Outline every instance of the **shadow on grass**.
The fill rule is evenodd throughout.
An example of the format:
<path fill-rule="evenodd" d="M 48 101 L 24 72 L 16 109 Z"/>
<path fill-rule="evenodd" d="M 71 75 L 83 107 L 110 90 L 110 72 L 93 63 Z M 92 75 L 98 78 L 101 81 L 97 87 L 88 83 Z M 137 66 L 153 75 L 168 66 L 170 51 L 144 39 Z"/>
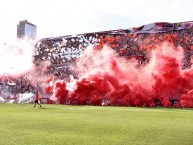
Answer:
<path fill-rule="evenodd" d="M 35 109 L 51 109 L 53 108 L 49 108 L 45 107 L 47 108 L 43 107 L 32 107 Z"/>
<path fill-rule="evenodd" d="M 52 109 L 50 108 L 40 107 L 39 109 Z"/>

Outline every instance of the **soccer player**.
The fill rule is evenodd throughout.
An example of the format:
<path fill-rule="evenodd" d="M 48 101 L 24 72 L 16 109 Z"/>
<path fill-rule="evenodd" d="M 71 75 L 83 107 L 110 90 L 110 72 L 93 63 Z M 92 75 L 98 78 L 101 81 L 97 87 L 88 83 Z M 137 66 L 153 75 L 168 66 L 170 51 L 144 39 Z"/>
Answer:
<path fill-rule="evenodd" d="M 41 104 L 39 102 L 39 95 L 38 90 L 35 95 L 35 96 L 34 106 L 35 108 L 37 103 L 41 108 Z"/>

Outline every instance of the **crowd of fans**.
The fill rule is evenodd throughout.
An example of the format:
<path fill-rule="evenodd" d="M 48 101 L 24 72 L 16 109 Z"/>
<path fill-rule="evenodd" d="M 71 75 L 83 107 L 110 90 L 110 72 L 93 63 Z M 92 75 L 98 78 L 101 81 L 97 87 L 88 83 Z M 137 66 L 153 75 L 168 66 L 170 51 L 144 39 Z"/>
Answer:
<path fill-rule="evenodd" d="M 57 77 L 61 79 L 67 79 L 69 75 L 77 76 L 73 71 L 72 66 L 76 63 L 76 59 L 83 57 L 83 52 L 89 45 L 93 45 L 93 49 L 101 49 L 104 45 L 108 45 L 117 52 L 119 56 L 124 57 L 127 59 L 135 58 L 139 61 L 139 65 L 144 65 L 142 64 L 148 63 L 150 57 L 148 52 L 155 48 L 155 46 L 160 44 L 165 41 L 171 43 L 175 46 L 181 46 L 184 50 L 184 57 L 182 69 L 190 68 L 192 64 L 191 57 L 193 53 L 193 27 L 187 22 L 187 26 L 183 23 L 177 27 L 175 26 L 178 24 L 172 25 L 167 25 L 161 24 L 163 28 L 153 26 L 150 30 L 143 31 L 147 28 L 145 26 L 137 28 L 120 30 L 99 32 L 89 33 L 72 36 L 63 36 L 55 38 L 48 38 L 42 39 L 37 42 L 35 46 L 36 50 L 34 54 L 34 63 L 38 66 L 42 62 L 50 62 L 44 73 L 53 74 Z M 23 92 L 27 91 L 29 92 L 33 91 L 34 87 L 25 76 L 15 80 L 14 79 L 14 84 L 9 84 L 7 79 L 3 80 L 0 84 L 1 90 L 7 90 L 11 92 Z M 159 31 L 155 30 L 151 32 L 152 28 L 160 29 Z M 159 24 L 155 25 L 159 26 L 161 25 Z"/>
<path fill-rule="evenodd" d="M 105 44 L 110 46 L 112 49 L 116 50 L 119 55 L 126 58 L 135 58 L 139 60 L 139 64 L 143 64 L 148 62 L 150 56 L 148 52 L 155 48 L 158 45 L 166 41 L 173 44 L 175 46 L 181 46 L 184 50 L 185 53 L 183 63 L 183 69 L 191 67 L 191 63 L 190 59 L 193 52 L 193 29 L 192 25 L 186 28 L 184 22 L 182 28 L 178 23 L 178 27 L 171 29 L 171 25 L 167 24 L 168 29 L 164 28 L 166 27 L 161 28 L 165 31 L 155 31 L 147 33 L 147 31 L 144 32 L 143 29 L 144 27 L 135 28 L 133 32 L 129 29 L 124 30 L 110 31 L 81 34 L 74 36 L 67 36 L 56 38 L 51 38 L 43 39 L 38 42 L 36 46 L 37 50 L 35 56 L 35 61 L 39 60 L 43 61 L 48 60 L 50 61 L 54 70 L 57 70 L 59 65 L 62 70 L 67 77 L 72 72 L 71 68 L 72 64 L 74 64 L 76 59 L 82 57 L 82 53 L 89 45 L 93 45 L 94 49 L 98 49 L 102 48 Z"/>
<path fill-rule="evenodd" d="M 118 52 L 120 56 L 132 58 L 134 57 L 138 59 L 140 63 L 140 64 L 147 63 L 150 57 L 148 52 L 150 51 L 160 44 L 166 41 L 172 44 L 176 47 L 179 46 L 183 48 L 184 50 L 184 57 L 183 64 L 182 68 L 185 69 L 191 67 L 192 63 L 191 61 L 191 57 L 193 53 L 193 28 L 189 29 L 177 30 L 175 30 L 167 32 L 157 33 L 140 33 L 134 34 L 114 35 L 109 35 L 105 37 L 100 38 L 100 42 L 99 46 L 103 46 L 104 44 L 108 44 L 110 47 Z"/>

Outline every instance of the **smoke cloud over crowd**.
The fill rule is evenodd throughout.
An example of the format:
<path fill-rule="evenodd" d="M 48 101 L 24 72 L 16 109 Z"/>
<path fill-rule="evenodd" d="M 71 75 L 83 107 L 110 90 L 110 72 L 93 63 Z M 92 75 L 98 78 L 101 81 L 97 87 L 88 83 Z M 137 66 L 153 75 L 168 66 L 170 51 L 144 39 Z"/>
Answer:
<path fill-rule="evenodd" d="M 31 69 L 32 69 L 34 65 L 33 62 L 33 54 L 34 52 L 33 43 L 29 41 L 18 41 L 20 40 L 11 43 L 3 44 L 0 45 L 1 48 L 0 51 L 0 76 L 6 74 L 10 76 L 14 76 L 15 74 L 20 75 L 21 73 L 21 75 L 27 72 Z"/>
<path fill-rule="evenodd" d="M 193 72 L 192 68 L 186 70 L 182 70 L 181 66 L 184 53 L 182 47 L 175 47 L 168 43 L 163 43 L 160 45 L 155 47 L 149 54 L 151 57 L 149 63 L 140 67 L 135 59 L 129 60 L 117 56 L 115 52 L 110 48 L 106 46 L 101 49 L 96 49 L 88 48 L 84 53 L 83 57 L 77 62 L 76 71 L 79 75 L 79 80 L 70 79 L 72 80 L 69 82 L 59 81 L 55 83 L 53 96 L 50 98 L 55 101 L 63 104 L 67 103 L 77 105 L 102 105 L 127 106 L 154 107 L 158 105 L 166 107 L 174 106 L 175 107 L 193 107 L 193 99 L 192 95 L 193 83 L 191 79 Z M 71 82 L 73 87 L 69 88 Z"/>
<path fill-rule="evenodd" d="M 41 102 L 46 103 L 57 103 L 61 104 L 78 105 L 132 106 L 143 107 L 182 107 L 184 108 L 193 107 L 193 77 L 192 58 L 193 54 L 192 33 L 193 23 L 181 23 L 180 25 L 174 24 L 156 23 L 150 25 L 141 27 L 137 29 L 125 30 L 94 33 L 87 34 L 83 34 L 61 38 L 51 38 L 43 39 L 34 44 L 33 42 L 18 41 L 13 44 L 2 44 L 0 52 L 0 102 L 7 102 L 28 103 L 33 102 L 32 96 L 36 91 L 40 92 Z M 153 26 L 151 30 L 147 29 L 149 26 Z M 154 33 L 148 33 L 153 30 Z"/>
<path fill-rule="evenodd" d="M 40 74 L 40 70 L 35 66 L 34 61 L 35 48 L 34 47 L 35 42 L 34 41 L 26 40 L 16 40 L 18 41 L 8 43 L 4 43 L 0 44 L 0 98 L 1 102 L 8 102 L 15 103 L 13 102 L 21 103 L 25 103 L 33 101 L 33 97 L 32 93 L 34 93 L 34 88 L 31 86 L 37 86 L 38 82 L 41 86 L 40 80 L 44 77 L 45 79 L 45 75 L 39 76 L 37 75 Z M 28 89 L 28 91 L 24 92 L 20 90 L 26 90 Z M 43 71 L 45 70 L 41 69 L 43 73 Z"/>

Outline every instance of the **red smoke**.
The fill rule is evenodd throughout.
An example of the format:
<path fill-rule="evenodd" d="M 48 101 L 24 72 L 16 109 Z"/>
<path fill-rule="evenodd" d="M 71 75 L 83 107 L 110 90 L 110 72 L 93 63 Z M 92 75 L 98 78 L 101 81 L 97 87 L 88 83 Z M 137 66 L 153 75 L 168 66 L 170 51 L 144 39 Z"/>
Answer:
<path fill-rule="evenodd" d="M 68 90 L 66 88 L 66 83 L 63 81 L 59 81 L 55 83 L 54 90 L 54 95 L 53 93 L 54 97 L 52 96 L 51 95 L 51 99 L 57 103 L 63 104 L 67 101 L 66 100 L 68 92 Z"/>
<path fill-rule="evenodd" d="M 54 93 L 51 99 L 61 104 L 84 105 L 101 105 L 124 106 L 154 107 L 156 106 L 172 107 L 193 107 L 193 86 L 193 72 L 192 68 L 185 70 L 181 70 L 182 60 L 184 55 L 183 49 L 179 47 L 175 47 L 167 43 L 163 43 L 163 44 L 154 48 L 150 53 L 150 62 L 144 66 L 139 66 L 136 60 L 128 60 L 118 57 L 116 53 L 111 48 L 105 47 L 101 49 L 87 49 L 85 52 L 84 57 L 77 62 L 77 66 L 78 70 L 76 71 L 79 75 L 80 80 L 76 80 L 72 90 L 68 88 L 69 82 L 56 82 L 54 89 Z"/>

